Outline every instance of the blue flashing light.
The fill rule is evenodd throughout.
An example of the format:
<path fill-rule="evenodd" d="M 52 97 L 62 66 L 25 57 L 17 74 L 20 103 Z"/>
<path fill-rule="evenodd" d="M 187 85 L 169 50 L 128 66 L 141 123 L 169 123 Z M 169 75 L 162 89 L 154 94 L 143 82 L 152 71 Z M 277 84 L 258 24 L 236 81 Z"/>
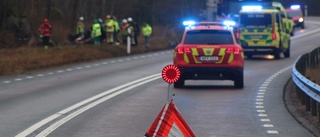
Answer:
<path fill-rule="evenodd" d="M 262 6 L 242 6 L 242 10 L 245 11 L 261 11 L 262 10 Z"/>
<path fill-rule="evenodd" d="M 290 8 L 293 10 L 300 9 L 300 5 L 292 5 Z"/>
<path fill-rule="evenodd" d="M 195 21 L 184 21 L 183 24 L 185 26 L 190 26 L 195 25 Z"/>
<path fill-rule="evenodd" d="M 235 26 L 237 24 L 233 21 L 228 21 L 230 20 L 226 21 L 223 21 L 223 25 L 228 26 Z"/>

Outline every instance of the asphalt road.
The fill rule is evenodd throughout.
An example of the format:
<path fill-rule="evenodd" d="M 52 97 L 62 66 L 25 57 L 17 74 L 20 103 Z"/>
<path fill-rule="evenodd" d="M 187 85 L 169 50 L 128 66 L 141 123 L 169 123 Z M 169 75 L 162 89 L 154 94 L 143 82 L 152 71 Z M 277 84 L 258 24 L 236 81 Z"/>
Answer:
<path fill-rule="evenodd" d="M 139 137 L 143 136 L 166 102 L 168 85 L 160 78 L 160 72 L 165 65 L 172 64 L 172 50 L 168 50 L 146 54 L 130 56 L 74 65 L 38 72 L 21 75 L 0 78 L 0 136 L 6 137 L 13 136 L 41 136 L 64 137 Z M 174 102 L 182 115 L 197 136 L 202 137 L 266 137 L 270 136 L 289 137 L 310 137 L 315 136 L 298 123 L 288 112 L 283 101 L 283 88 L 291 76 L 291 66 L 300 55 L 308 52 L 320 45 L 319 34 L 320 18 L 308 18 L 305 30 L 296 30 L 296 34 L 291 40 L 291 58 L 284 58 L 274 61 L 272 56 L 257 56 L 252 59 L 245 59 L 245 89 L 234 89 L 231 81 L 186 81 L 186 86 L 181 89 L 174 89 L 175 96 L 173 98 Z"/>

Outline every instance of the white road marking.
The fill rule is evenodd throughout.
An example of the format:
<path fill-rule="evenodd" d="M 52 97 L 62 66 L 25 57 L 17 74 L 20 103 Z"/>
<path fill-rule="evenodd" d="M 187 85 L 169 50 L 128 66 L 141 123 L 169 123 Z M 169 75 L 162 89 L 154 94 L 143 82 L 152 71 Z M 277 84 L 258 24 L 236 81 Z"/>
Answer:
<path fill-rule="evenodd" d="M 49 122 L 53 122 L 49 126 L 38 134 L 37 133 L 36 137 L 41 137 L 46 136 L 65 123 L 78 115 L 97 105 L 110 99 L 127 91 L 147 83 L 158 79 L 161 78 L 161 74 L 155 74 L 121 85 L 112 89 L 106 91 L 76 104 L 58 112 L 48 117 L 33 125 L 17 135 L 14 137 L 24 137 L 29 135 L 40 128 L 41 127 L 49 123 Z M 55 120 L 62 115 L 66 116 L 56 121 L 53 120 Z M 74 111 L 71 113 L 69 112 Z"/>
<path fill-rule="evenodd" d="M 272 134 L 279 134 L 277 130 L 268 130 L 267 133 Z"/>
<path fill-rule="evenodd" d="M 260 96 L 262 95 L 258 96 L 256 97 L 258 98 L 264 98 L 264 96 Z"/>
<path fill-rule="evenodd" d="M 270 122 L 270 119 L 259 119 L 263 122 Z"/>
<path fill-rule="evenodd" d="M 265 114 L 258 114 L 259 117 L 267 117 L 269 115 Z"/>
<path fill-rule="evenodd" d="M 100 66 L 100 64 L 94 64 L 94 66 Z"/>
<path fill-rule="evenodd" d="M 52 72 L 50 72 L 46 74 L 50 75 L 53 75 L 55 73 Z"/>
<path fill-rule="evenodd" d="M 256 99 L 256 101 L 260 101 L 260 102 L 265 100 L 263 99 Z"/>
<path fill-rule="evenodd" d="M 11 83 L 11 81 L 4 81 L 2 82 L 6 84 Z"/>
<path fill-rule="evenodd" d="M 78 69 L 79 70 L 84 68 L 81 67 L 76 67 L 76 69 Z"/>
<path fill-rule="evenodd" d="M 16 78 L 18 79 L 14 79 L 14 81 L 22 81 L 24 79 L 20 78 Z"/>
<path fill-rule="evenodd" d="M 108 62 L 104 62 L 101 64 L 105 65 L 109 63 Z"/>
<path fill-rule="evenodd" d="M 256 106 L 257 109 L 263 109 L 265 107 L 263 106 Z"/>
<path fill-rule="evenodd" d="M 73 69 L 65 69 L 68 71 L 73 71 Z"/>
<path fill-rule="evenodd" d="M 45 76 L 43 75 L 45 74 L 39 74 L 36 76 L 41 77 Z"/>
<path fill-rule="evenodd" d="M 258 92 L 259 95 L 264 95 L 266 93 L 262 92 Z"/>
<path fill-rule="evenodd" d="M 59 73 L 63 73 L 65 71 L 59 70 L 61 71 L 56 71 Z"/>
<path fill-rule="evenodd" d="M 35 77 L 31 76 L 27 76 L 26 79 L 33 79 Z"/>
<path fill-rule="evenodd" d="M 275 127 L 271 124 L 264 124 L 263 127 L 268 127 L 266 128 Z"/>
<path fill-rule="evenodd" d="M 114 61 L 111 61 L 111 63 L 115 63 L 117 61 L 112 60 Z"/>
<path fill-rule="evenodd" d="M 93 66 L 88 65 L 84 67 L 88 68 L 91 68 Z"/>
<path fill-rule="evenodd" d="M 259 105 L 263 105 L 263 102 L 257 102 L 254 104 Z"/>
<path fill-rule="evenodd" d="M 265 110 L 257 110 L 258 113 L 265 113 Z"/>

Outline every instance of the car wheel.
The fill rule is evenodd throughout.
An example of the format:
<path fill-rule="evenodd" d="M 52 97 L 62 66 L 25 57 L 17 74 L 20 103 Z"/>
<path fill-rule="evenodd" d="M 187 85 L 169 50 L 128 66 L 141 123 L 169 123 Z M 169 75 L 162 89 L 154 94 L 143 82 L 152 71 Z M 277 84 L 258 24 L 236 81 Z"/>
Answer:
<path fill-rule="evenodd" d="M 302 29 L 306 28 L 304 27 L 304 23 L 301 24 L 301 29 Z"/>
<path fill-rule="evenodd" d="M 234 87 L 240 89 L 244 87 L 244 81 L 243 72 L 244 71 L 240 72 L 238 76 L 237 77 L 236 79 L 235 77 L 234 83 Z"/>
<path fill-rule="evenodd" d="M 183 87 L 185 83 L 184 80 L 178 80 L 178 81 L 174 83 L 174 88 L 182 88 Z"/>
<path fill-rule="evenodd" d="M 289 44 L 288 49 L 284 52 L 284 56 L 287 58 L 291 57 L 290 56 L 290 41 Z"/>
<path fill-rule="evenodd" d="M 291 30 L 290 36 L 294 36 L 295 27 L 293 27 L 292 32 Z"/>

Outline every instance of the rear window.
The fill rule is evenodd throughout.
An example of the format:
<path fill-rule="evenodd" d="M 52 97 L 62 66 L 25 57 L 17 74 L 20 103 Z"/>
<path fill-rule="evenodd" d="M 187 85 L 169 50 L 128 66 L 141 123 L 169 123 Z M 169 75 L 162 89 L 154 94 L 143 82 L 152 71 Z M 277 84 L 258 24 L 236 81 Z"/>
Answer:
<path fill-rule="evenodd" d="M 233 39 L 232 35 L 230 31 L 222 30 L 191 30 L 186 33 L 186 35 L 184 43 L 187 44 L 233 44 Z"/>
<path fill-rule="evenodd" d="M 247 29 L 264 29 L 268 27 L 266 26 L 272 25 L 272 21 L 271 14 L 255 13 L 249 13 L 247 14 L 241 14 L 240 19 L 240 25 L 242 25 Z"/>

